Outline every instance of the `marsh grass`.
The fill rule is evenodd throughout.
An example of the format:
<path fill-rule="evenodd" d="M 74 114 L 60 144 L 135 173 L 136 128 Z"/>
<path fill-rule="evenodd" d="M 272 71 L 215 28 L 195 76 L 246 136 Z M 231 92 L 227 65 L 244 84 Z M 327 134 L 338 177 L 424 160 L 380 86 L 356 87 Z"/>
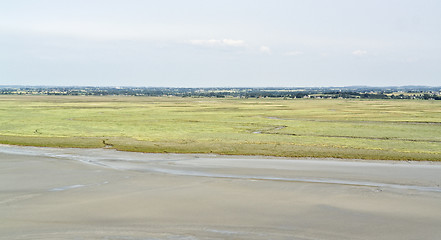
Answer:
<path fill-rule="evenodd" d="M 283 156 L 290 157 L 322 157 L 407 160 L 441 160 L 441 101 L 401 100 L 356 100 L 334 99 L 297 99 L 293 100 L 273 99 L 232 99 L 159 97 L 112 97 L 0 96 L 0 143 L 39 146 L 66 147 L 111 147 L 119 150 L 148 152 L 207 153 Z"/>

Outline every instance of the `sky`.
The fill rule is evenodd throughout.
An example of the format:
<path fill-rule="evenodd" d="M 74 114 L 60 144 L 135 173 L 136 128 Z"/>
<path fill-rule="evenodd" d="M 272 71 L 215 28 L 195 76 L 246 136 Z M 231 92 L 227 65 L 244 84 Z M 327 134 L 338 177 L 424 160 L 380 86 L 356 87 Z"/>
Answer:
<path fill-rule="evenodd" d="M 441 86 L 441 1 L 437 0 L 194 0 L 16 0 L 0 0 L 0 85 L 97 86 L 186 87 L 318 87 L 363 85 L 368 86 L 392 86 L 415 85 Z"/>

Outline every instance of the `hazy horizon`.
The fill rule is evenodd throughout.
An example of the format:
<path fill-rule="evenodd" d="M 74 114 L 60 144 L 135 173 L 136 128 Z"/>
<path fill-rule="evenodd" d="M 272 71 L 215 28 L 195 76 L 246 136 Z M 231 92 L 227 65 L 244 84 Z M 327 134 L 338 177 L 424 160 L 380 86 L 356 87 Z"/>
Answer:
<path fill-rule="evenodd" d="M 206 89 L 213 88 L 223 88 L 227 89 L 232 88 L 271 88 L 280 89 L 287 88 L 285 89 L 308 88 L 437 88 L 441 88 L 441 85 L 432 85 L 434 86 L 426 85 L 411 85 L 389 86 L 362 85 L 335 86 L 275 86 L 277 87 L 271 86 L 256 87 L 250 86 L 225 86 L 219 87 L 215 86 L 199 87 L 185 87 L 163 86 L 140 86 L 118 85 L 59 85 L 14 85 L 11 84 L 7 85 L 0 85 L 0 87 L 14 87 L 49 88 L 81 88 L 85 87 L 98 88 L 208 88 Z"/>
<path fill-rule="evenodd" d="M 335 0 L 290 1 L 286 0 L 272 1 L 206 1 L 198 0 L 180 1 L 102 0 L 88 1 L 40 0 L 34 1 L 18 0 L 0 2 L 0 85 L 47 86 L 84 86 L 181 87 L 185 88 L 226 87 L 322 87 L 367 86 L 385 87 L 396 86 L 440 86 L 441 79 L 441 1 L 430 0 L 416 1 L 409 0 L 365 1 Z"/>

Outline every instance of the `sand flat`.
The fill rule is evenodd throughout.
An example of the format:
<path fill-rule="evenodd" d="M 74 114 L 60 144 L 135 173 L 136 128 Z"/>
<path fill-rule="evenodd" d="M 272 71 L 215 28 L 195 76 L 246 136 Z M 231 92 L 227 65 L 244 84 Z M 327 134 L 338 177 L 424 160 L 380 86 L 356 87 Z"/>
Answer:
<path fill-rule="evenodd" d="M 114 151 L 110 149 L 62 149 L 23 147 L 0 145 L 0 239 L 438 239 L 441 234 L 441 164 L 430 162 L 363 161 L 357 160 L 269 158 L 267 157 L 131 153 Z"/>

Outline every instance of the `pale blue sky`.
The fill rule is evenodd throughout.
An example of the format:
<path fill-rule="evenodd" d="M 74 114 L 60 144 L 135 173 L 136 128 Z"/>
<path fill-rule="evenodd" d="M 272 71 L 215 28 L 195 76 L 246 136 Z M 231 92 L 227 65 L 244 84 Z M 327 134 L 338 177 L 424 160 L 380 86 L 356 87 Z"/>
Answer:
<path fill-rule="evenodd" d="M 160 1 L 121 0 L 0 0 L 0 85 L 130 86 L 209 87 L 279 87 L 368 85 L 373 86 L 422 85 L 441 86 L 441 0 L 316 0 L 292 1 L 272 0 L 263 1 L 253 0 L 218 1 L 202 0 L 164 0 Z"/>

